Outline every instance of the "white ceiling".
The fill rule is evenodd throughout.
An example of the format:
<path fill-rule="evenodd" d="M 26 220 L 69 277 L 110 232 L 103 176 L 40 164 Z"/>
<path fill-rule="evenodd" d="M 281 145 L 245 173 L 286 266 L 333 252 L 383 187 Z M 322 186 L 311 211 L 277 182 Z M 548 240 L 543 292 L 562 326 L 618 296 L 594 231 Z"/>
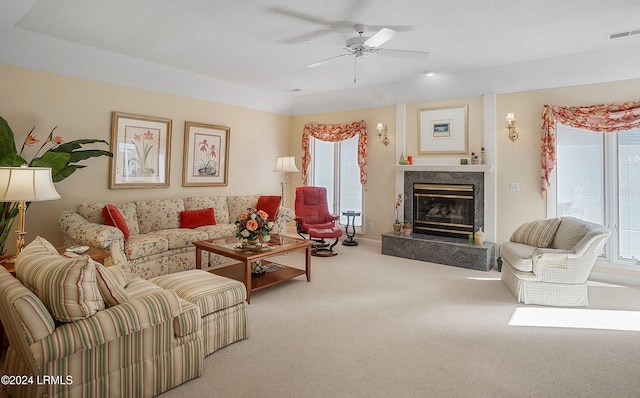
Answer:
<path fill-rule="evenodd" d="M 608 34 L 640 28 L 640 1 L 634 0 L 489 0 L 480 1 L 468 0 L 326 0 L 322 1 L 288 0 L 121 0 L 99 1 L 73 0 L 0 0 L 0 62 L 9 64 L 195 97 L 222 101 L 254 108 L 293 114 L 310 113 L 505 92 L 599 82 L 640 78 L 640 35 L 610 40 Z M 357 60 L 357 81 L 354 85 L 354 57 L 342 57 L 315 68 L 306 68 L 308 64 L 341 54 L 347 39 L 356 35 L 353 24 L 370 25 L 369 36 L 382 27 L 394 28 L 400 33 L 381 47 L 430 52 L 426 61 L 377 56 Z M 439 73 L 429 80 L 421 74 L 431 69 Z"/>

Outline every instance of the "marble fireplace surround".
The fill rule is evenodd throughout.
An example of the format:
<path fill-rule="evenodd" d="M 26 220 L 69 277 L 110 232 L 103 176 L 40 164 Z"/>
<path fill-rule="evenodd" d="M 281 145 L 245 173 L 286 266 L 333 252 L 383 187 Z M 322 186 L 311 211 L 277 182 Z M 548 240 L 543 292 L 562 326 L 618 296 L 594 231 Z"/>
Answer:
<path fill-rule="evenodd" d="M 485 241 L 483 245 L 470 244 L 467 240 L 462 239 L 421 234 L 405 234 L 383 233 L 382 238 L 382 254 L 484 271 L 489 271 L 495 263 L 495 243 Z M 491 189 L 492 184 L 487 185 L 486 174 L 491 172 L 493 168 L 489 166 L 448 166 L 429 167 L 403 166 L 401 170 L 396 165 L 396 171 L 401 175 L 403 191 L 410 199 L 412 195 L 413 185 L 416 182 L 437 183 L 454 183 L 473 184 L 475 192 L 474 228 L 485 227 L 485 212 L 491 209 L 492 204 L 489 204 L 489 209 L 485 208 L 487 188 Z M 404 209 L 405 219 L 413 219 L 413 210 L 411 200 L 405 200 Z M 490 237 L 491 233 L 484 236 Z"/>

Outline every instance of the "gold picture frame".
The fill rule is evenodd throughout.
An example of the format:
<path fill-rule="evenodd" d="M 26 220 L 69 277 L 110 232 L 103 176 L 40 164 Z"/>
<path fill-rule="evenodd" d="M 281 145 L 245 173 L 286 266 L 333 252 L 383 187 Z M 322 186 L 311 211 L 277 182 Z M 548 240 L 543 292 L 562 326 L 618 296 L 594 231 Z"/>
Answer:
<path fill-rule="evenodd" d="M 464 154 L 468 153 L 468 105 L 432 108 L 418 110 L 418 154 Z"/>
<path fill-rule="evenodd" d="M 110 189 L 135 188 L 156 188 L 169 186 L 170 158 L 170 151 L 172 124 L 172 119 L 119 112 L 112 112 L 112 127 L 111 148 L 112 154 L 110 172 Z"/>
<path fill-rule="evenodd" d="M 230 127 L 186 121 L 184 132 L 183 179 L 183 187 L 204 186 L 228 186 L 228 175 L 230 132 Z"/>

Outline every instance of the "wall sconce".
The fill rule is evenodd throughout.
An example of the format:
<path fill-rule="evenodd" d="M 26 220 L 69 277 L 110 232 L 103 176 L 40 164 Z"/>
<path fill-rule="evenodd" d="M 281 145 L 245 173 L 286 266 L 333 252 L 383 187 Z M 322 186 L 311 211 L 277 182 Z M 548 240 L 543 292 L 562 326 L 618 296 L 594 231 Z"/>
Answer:
<path fill-rule="evenodd" d="M 379 142 L 385 145 L 386 146 L 388 146 L 390 142 L 388 138 L 388 130 L 387 126 L 382 123 L 377 123 L 377 128 L 379 140 Z"/>
<path fill-rule="evenodd" d="M 507 113 L 506 117 L 508 132 L 509 130 L 508 137 L 512 142 L 515 142 L 518 138 L 518 133 L 516 132 L 515 125 L 516 122 L 514 113 Z"/>

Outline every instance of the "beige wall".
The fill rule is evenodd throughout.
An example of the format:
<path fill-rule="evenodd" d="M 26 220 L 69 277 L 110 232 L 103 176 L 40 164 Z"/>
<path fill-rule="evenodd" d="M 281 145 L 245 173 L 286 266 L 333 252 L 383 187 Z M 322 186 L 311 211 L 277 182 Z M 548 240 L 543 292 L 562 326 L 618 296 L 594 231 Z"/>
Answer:
<path fill-rule="evenodd" d="M 497 206 L 498 210 L 497 227 L 498 242 L 508 241 L 512 231 L 525 222 L 535 219 L 547 217 L 547 200 L 541 196 L 540 186 L 541 158 L 541 119 L 542 107 L 547 104 L 564 106 L 585 105 L 614 102 L 637 101 L 640 97 L 640 79 L 613 83 L 590 85 L 497 95 L 497 148 L 498 152 L 497 173 Z M 505 117 L 508 112 L 514 112 L 517 122 L 516 127 L 520 138 L 513 144 L 507 137 Z M 509 192 L 509 182 L 520 182 L 520 192 Z"/>
<path fill-rule="evenodd" d="M 62 210 L 75 208 L 76 204 L 89 201 L 113 202 L 147 198 L 163 198 L 205 195 L 244 194 L 255 193 L 280 194 L 280 174 L 272 172 L 276 157 L 287 152 L 287 135 L 290 119 L 286 116 L 171 95 L 0 65 L 0 114 L 9 122 L 19 146 L 33 125 L 38 138 L 45 139 L 53 127 L 58 126 L 56 132 L 68 141 L 83 138 L 97 138 L 111 142 L 111 111 L 117 111 L 169 118 L 173 121 L 171 145 L 170 188 L 109 190 L 109 162 L 107 158 L 91 159 L 83 163 L 88 166 L 55 186 L 63 199 L 47 202 L 34 202 L 28 210 L 26 219 L 27 243 L 39 234 L 57 245 L 62 243 L 56 220 Z M 183 137 L 185 120 L 227 126 L 231 128 L 228 187 L 182 187 Z M 13 236 L 5 247 L 13 252 Z"/>
<path fill-rule="evenodd" d="M 171 153 L 170 188 L 109 190 L 109 161 L 105 157 L 84 162 L 88 167 L 55 186 L 63 198 L 59 200 L 32 204 L 27 215 L 27 242 L 39 234 L 57 244 L 61 244 L 61 235 L 56 226 L 57 215 L 63 210 L 74 208 L 76 204 L 87 201 L 111 202 L 144 198 L 182 197 L 192 195 L 263 193 L 276 194 L 280 192 L 281 174 L 272 172 L 276 156 L 296 156 L 297 167 L 301 168 L 301 138 L 304 123 L 347 123 L 364 120 L 368 127 L 368 183 L 365 190 L 366 238 L 377 239 L 392 227 L 395 186 L 395 172 L 390 166 L 396 162 L 396 106 L 292 117 L 109 84 L 0 65 L 0 114 L 8 121 L 19 143 L 34 125 L 39 138 L 45 137 L 54 126 L 58 126 L 57 132 L 66 139 L 95 138 L 111 141 L 111 111 L 119 111 L 171 118 L 173 122 Z M 637 100 L 640 89 L 640 79 L 622 82 L 497 95 L 496 99 L 497 149 L 497 241 L 505 242 L 515 228 L 528 220 L 546 217 L 546 200 L 540 196 L 540 165 L 541 109 L 544 104 L 571 105 Z M 190 121 L 223 125 L 231 127 L 229 178 L 228 187 L 181 187 L 184 121 Z M 483 144 L 484 120 L 482 96 L 452 100 L 410 104 L 406 105 L 407 137 L 407 153 L 417 157 L 417 109 L 469 103 L 469 129 L 470 151 L 478 151 Z M 516 114 L 519 139 L 514 144 L 508 139 L 504 119 L 508 111 Z M 291 173 L 291 183 L 286 190 L 286 204 L 292 208 L 295 187 L 301 185 L 301 173 Z M 378 121 L 388 125 L 391 144 L 386 147 L 378 142 L 375 126 Z M 508 192 L 508 182 L 520 182 L 520 192 Z M 373 222 L 373 231 L 367 227 Z"/>

